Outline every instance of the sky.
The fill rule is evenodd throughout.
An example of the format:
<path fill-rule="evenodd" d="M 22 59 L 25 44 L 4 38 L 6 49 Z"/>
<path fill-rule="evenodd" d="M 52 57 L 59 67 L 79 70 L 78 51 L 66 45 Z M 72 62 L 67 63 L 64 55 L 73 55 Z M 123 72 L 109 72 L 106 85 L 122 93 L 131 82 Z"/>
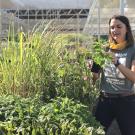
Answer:
<path fill-rule="evenodd" d="M 89 8 L 90 2 L 90 0 L 9 0 L 11 1 L 15 4 L 19 5 L 17 6 L 25 7 L 25 6 L 29 7 L 42 8 L 47 8 L 45 9 L 50 8 Z"/>

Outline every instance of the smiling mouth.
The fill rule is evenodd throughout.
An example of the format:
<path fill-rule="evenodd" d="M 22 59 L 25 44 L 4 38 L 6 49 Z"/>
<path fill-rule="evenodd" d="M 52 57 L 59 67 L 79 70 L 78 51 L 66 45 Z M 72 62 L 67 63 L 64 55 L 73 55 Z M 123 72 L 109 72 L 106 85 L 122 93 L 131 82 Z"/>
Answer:
<path fill-rule="evenodd" d="M 114 35 L 113 33 L 113 36 L 117 36 L 116 37 L 121 35 L 119 33 L 115 33 Z"/>

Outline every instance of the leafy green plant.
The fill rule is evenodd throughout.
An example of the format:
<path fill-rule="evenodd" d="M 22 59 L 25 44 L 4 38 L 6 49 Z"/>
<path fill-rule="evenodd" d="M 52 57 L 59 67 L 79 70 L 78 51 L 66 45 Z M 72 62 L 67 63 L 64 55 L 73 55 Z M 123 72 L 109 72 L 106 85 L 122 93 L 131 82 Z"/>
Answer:
<path fill-rule="evenodd" d="M 113 58 L 109 55 L 108 54 L 106 51 L 107 51 L 108 47 L 108 42 L 105 40 L 99 40 L 101 41 L 94 42 L 93 46 L 92 44 L 92 48 L 91 52 L 93 52 L 92 56 L 91 56 L 94 61 L 98 64 L 102 66 L 100 67 L 103 67 L 105 63 L 106 60 L 109 61 Z"/>
<path fill-rule="evenodd" d="M 0 112 L 0 130 L 2 134 L 9 135 L 15 135 L 19 134 L 28 135 L 51 135 L 49 134 L 56 135 L 54 134 L 63 135 L 75 135 L 73 134 L 85 135 L 89 134 L 94 135 L 98 135 L 103 133 L 102 127 L 101 127 L 99 123 L 97 123 L 92 115 L 89 110 L 88 107 L 76 101 L 76 102 L 72 100 L 71 99 L 58 97 L 57 99 L 53 99 L 50 103 L 46 104 L 44 104 L 40 101 L 38 96 L 34 98 L 28 98 L 26 99 L 14 96 L 3 96 L 5 97 L 0 97 L 0 105 L 1 103 Z"/>

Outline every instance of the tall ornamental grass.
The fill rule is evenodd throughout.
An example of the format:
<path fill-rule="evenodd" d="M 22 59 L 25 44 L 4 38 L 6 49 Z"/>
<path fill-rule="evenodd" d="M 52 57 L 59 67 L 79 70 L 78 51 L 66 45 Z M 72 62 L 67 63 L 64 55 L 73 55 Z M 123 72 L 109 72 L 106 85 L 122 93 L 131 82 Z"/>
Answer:
<path fill-rule="evenodd" d="M 89 53 L 89 50 L 84 46 L 87 40 L 87 47 L 91 42 L 91 38 L 84 35 L 74 33 L 72 34 L 60 33 L 61 28 L 54 30 L 54 26 L 53 21 L 46 23 L 44 21 L 34 27 L 31 33 L 28 34 L 28 35 L 21 30 L 17 33 L 14 32 L 14 28 L 11 26 L 9 30 L 8 41 L 3 43 L 6 45 L 1 49 L 0 66 L 0 91 L 1 95 L 3 94 L 7 94 L 20 95 L 24 97 L 32 96 L 40 92 L 42 100 L 46 101 L 57 96 L 69 97 L 71 98 L 78 99 L 83 102 L 90 102 L 94 99 L 97 94 L 95 88 L 92 84 L 91 74 L 90 70 L 86 66 L 86 58 L 88 54 L 92 55 L 95 53 Z M 89 76 L 88 80 L 83 79 L 84 76 Z M 14 37 L 17 35 L 17 38 Z"/>

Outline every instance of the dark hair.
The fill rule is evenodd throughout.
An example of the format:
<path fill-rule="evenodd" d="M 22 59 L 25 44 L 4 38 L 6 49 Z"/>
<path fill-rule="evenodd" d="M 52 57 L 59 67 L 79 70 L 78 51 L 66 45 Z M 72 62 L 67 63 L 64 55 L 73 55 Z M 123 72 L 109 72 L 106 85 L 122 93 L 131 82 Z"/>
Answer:
<path fill-rule="evenodd" d="M 131 30 L 131 26 L 130 25 L 129 20 L 126 16 L 120 15 L 115 15 L 111 17 L 109 21 L 109 25 L 110 27 L 111 20 L 114 19 L 118 20 L 125 24 L 127 29 L 126 38 L 128 46 L 130 46 L 134 45 L 134 40 L 133 35 Z M 115 41 L 114 40 L 111 35 L 110 28 L 109 26 L 109 40 L 112 41 L 117 42 Z"/>

